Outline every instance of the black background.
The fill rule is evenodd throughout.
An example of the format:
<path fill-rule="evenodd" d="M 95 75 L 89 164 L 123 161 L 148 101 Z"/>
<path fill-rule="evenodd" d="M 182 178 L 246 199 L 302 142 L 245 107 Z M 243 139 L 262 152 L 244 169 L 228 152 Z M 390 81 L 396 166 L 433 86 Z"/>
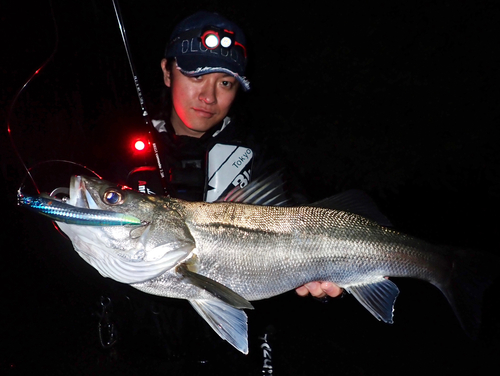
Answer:
<path fill-rule="evenodd" d="M 121 7 L 138 76 L 150 113 L 158 107 L 163 90 L 159 64 L 169 33 L 178 21 L 199 9 L 216 10 L 239 24 L 247 35 L 250 56 L 249 77 L 253 90 L 240 98 L 253 127 L 276 140 L 276 147 L 291 165 L 311 198 L 318 199 L 349 188 L 361 188 L 372 196 L 397 228 L 435 242 L 498 253 L 497 235 L 500 180 L 498 151 L 499 131 L 499 6 L 497 1 L 391 1 L 380 4 L 369 1 L 291 3 L 200 1 L 121 1 Z M 65 159 L 86 165 L 107 179 L 120 180 L 138 163 L 129 146 L 131 140 L 145 131 L 139 105 L 111 1 L 22 1 L 1 5 L 1 118 L 9 121 L 13 140 L 28 167 L 50 159 Z M 69 243 L 58 234 L 47 220 L 15 208 L 15 194 L 25 175 L 11 145 L 6 126 L 2 129 L 2 278 L 4 290 L 0 324 L 0 373 L 23 375 L 42 370 L 54 375 L 127 374 L 177 374 L 172 365 L 159 355 L 130 352 L 124 344 L 108 351 L 98 344 L 96 311 L 105 282 L 73 252 Z M 279 319 L 274 366 L 277 374 L 358 375 L 483 374 L 492 367 L 498 368 L 499 326 L 493 304 L 499 290 L 495 287 L 487 296 L 483 338 L 475 343 L 463 334 L 442 295 L 424 282 L 401 280 L 394 326 L 378 323 L 352 297 L 324 304 L 290 294 L 256 305 Z M 61 163 L 48 163 L 33 170 L 43 191 L 67 184 L 71 170 Z M 249 357 L 209 365 L 220 373 L 243 374 L 259 362 L 257 346 Z M 56 48 L 54 57 L 23 91 L 6 119 L 15 94 Z M 228 346 L 214 337 L 209 346 Z"/>

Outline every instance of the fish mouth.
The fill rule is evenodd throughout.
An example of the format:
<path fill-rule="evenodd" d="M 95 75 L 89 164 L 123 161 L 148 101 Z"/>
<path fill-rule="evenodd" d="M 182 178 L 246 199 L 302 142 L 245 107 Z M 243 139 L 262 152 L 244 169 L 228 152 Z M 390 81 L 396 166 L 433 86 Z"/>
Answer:
<path fill-rule="evenodd" d="M 71 177 L 69 187 L 69 199 L 67 199 L 66 203 L 73 206 L 80 208 L 91 209 L 101 209 L 96 203 L 86 188 L 84 180 L 82 177 L 83 176 L 75 175 Z"/>
<path fill-rule="evenodd" d="M 60 187 L 53 189 L 49 196 L 54 199 L 60 201 L 64 203 L 78 208 L 89 209 L 100 209 L 86 188 L 84 180 L 82 176 L 74 175 L 70 179 L 69 187 Z"/>

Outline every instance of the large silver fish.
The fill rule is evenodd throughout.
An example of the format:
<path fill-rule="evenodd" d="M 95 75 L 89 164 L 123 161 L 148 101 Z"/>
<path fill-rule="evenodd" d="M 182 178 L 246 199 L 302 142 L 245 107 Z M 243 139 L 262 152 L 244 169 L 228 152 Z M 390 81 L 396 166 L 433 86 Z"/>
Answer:
<path fill-rule="evenodd" d="M 477 332 L 482 294 L 492 279 L 490 275 L 483 275 L 484 256 L 457 251 L 447 253 L 441 248 L 395 231 L 363 216 L 346 211 L 314 206 L 284 207 L 223 203 L 187 202 L 176 199 L 142 194 L 98 179 L 76 176 L 71 179 L 69 205 L 124 213 L 140 219 L 142 225 L 108 226 L 84 226 L 59 222 L 60 229 L 67 234 L 77 252 L 104 276 L 128 284 L 146 293 L 167 297 L 186 299 L 219 335 L 243 353 L 248 353 L 247 332 L 247 317 L 243 309 L 253 308 L 249 301 L 270 298 L 312 281 L 332 281 L 350 293 L 379 320 L 392 324 L 394 303 L 399 291 L 395 284 L 385 277 L 410 277 L 428 281 L 440 289 L 451 304 L 464 328 L 471 334 Z"/>

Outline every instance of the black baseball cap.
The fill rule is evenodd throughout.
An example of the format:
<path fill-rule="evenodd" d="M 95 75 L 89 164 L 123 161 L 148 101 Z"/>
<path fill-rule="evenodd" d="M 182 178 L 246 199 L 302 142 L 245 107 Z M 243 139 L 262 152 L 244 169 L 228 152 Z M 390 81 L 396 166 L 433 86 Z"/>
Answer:
<path fill-rule="evenodd" d="M 165 51 L 165 58 L 175 58 L 178 66 L 182 73 L 188 76 L 198 76 L 206 74 L 220 72 L 232 75 L 239 81 L 245 91 L 250 90 L 250 82 L 244 77 L 247 61 L 246 40 L 242 31 L 237 25 L 218 14 L 205 11 L 200 11 L 181 21 L 175 28 L 171 35 Z"/>

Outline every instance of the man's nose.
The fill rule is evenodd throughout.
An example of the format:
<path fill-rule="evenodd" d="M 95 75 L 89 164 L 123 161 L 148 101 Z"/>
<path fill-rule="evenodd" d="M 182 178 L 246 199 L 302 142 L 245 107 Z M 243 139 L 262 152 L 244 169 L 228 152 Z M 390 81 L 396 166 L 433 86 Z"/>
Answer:
<path fill-rule="evenodd" d="M 216 89 L 215 84 L 206 82 L 208 83 L 207 84 L 203 86 L 201 91 L 199 95 L 199 99 L 207 104 L 213 104 L 217 103 Z"/>

